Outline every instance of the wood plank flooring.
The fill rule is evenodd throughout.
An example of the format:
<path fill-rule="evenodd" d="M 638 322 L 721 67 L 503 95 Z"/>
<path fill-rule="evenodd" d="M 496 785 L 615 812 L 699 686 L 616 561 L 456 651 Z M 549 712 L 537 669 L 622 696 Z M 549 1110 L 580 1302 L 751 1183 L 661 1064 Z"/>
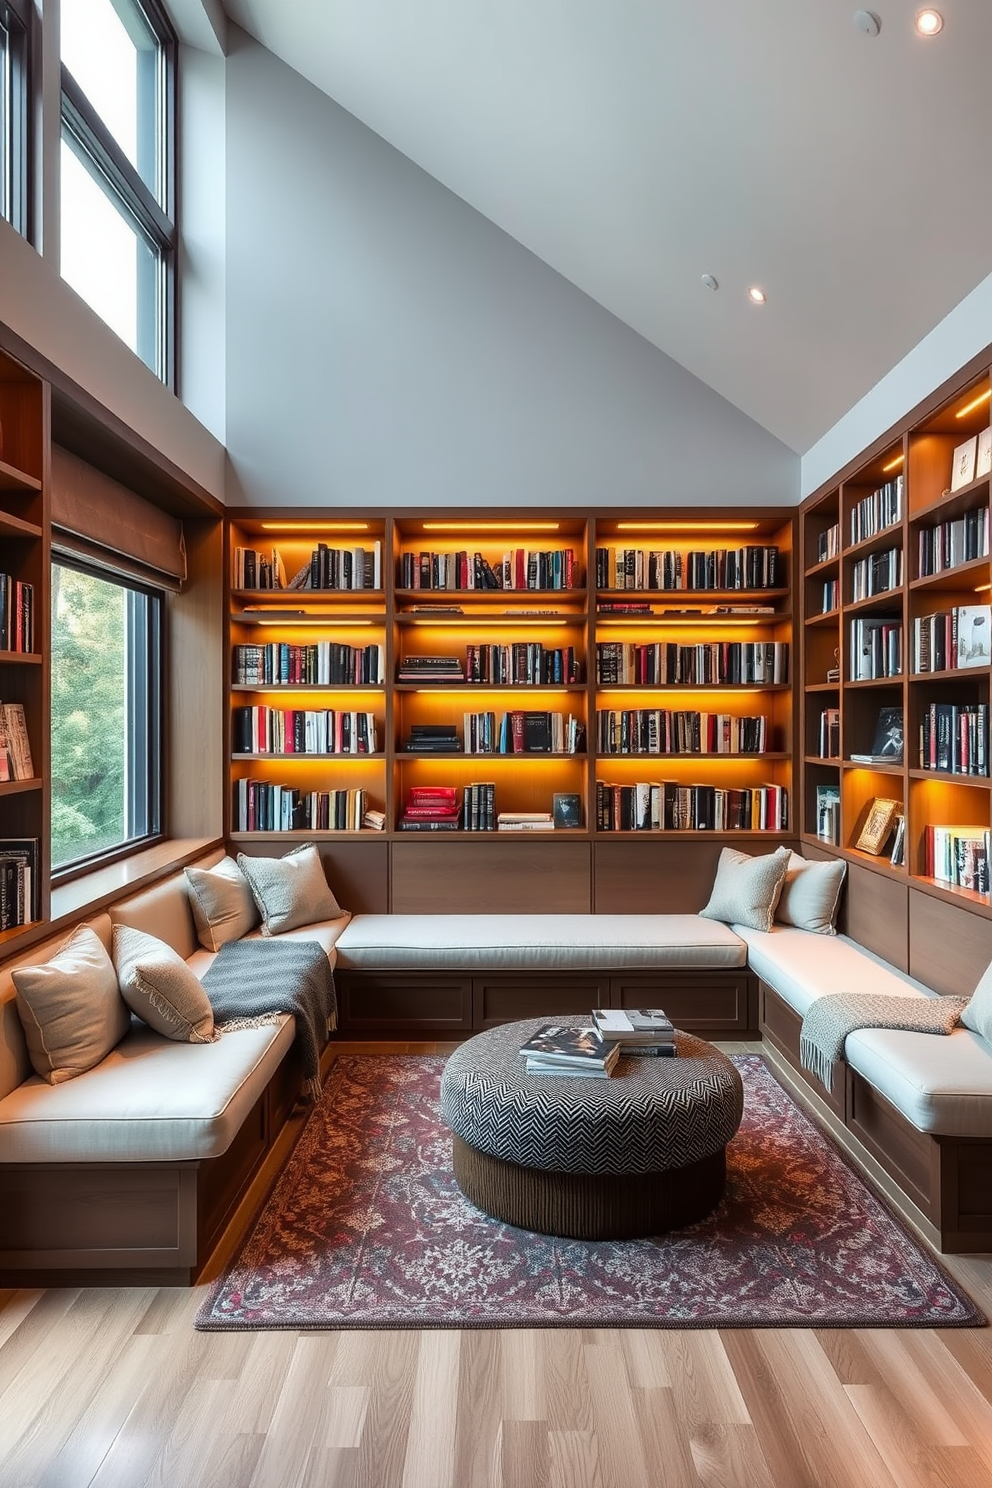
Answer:
<path fill-rule="evenodd" d="M 420 1488 L 824 1488 L 992 1488 L 992 1330 L 551 1330 L 196 1334 L 192 1326 L 202 1290 L 91 1288 L 0 1293 L 0 1488 Z M 992 1256 L 946 1259 L 957 1279 L 992 1315 Z"/>

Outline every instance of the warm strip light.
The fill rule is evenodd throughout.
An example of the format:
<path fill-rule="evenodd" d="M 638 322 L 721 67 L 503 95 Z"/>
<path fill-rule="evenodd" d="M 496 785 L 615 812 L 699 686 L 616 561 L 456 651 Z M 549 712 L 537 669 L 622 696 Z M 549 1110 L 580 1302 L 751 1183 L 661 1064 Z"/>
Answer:
<path fill-rule="evenodd" d="M 962 418 L 979 407 L 985 402 L 992 398 L 992 388 L 989 388 L 977 396 L 960 410 L 956 413 L 955 417 L 959 419 Z"/>
<path fill-rule="evenodd" d="M 772 621 L 783 618 L 772 613 L 750 617 L 726 617 L 718 615 L 712 617 L 712 625 L 704 627 L 706 631 L 718 628 L 752 628 L 761 627 Z M 697 615 L 656 614 L 654 618 L 662 623 L 650 631 L 644 630 L 645 641 L 655 637 L 659 628 L 668 627 L 694 628 L 700 631 L 701 640 L 704 633 L 701 621 L 704 617 Z M 598 622 L 609 621 L 609 628 L 644 628 L 645 615 L 626 617 L 601 614 L 597 616 Z"/>
<path fill-rule="evenodd" d="M 260 619 L 252 621 L 253 625 L 260 627 L 277 627 L 283 629 L 301 629 L 313 626 L 346 628 L 369 627 L 376 623 L 371 620 L 357 619 L 350 619 L 346 620 L 329 618 L 325 619 L 321 616 L 313 615 L 310 626 L 304 627 L 303 617 L 295 617 L 291 619 Z"/>
<path fill-rule="evenodd" d="M 992 584 L 983 584 L 985 585 L 975 586 L 974 591 L 976 594 L 986 592 L 992 590 Z"/>
<path fill-rule="evenodd" d="M 897 468 L 904 462 L 904 454 L 901 453 L 888 463 L 882 467 L 882 473 L 887 473 Z"/>
<path fill-rule="evenodd" d="M 369 522 L 353 521 L 325 521 L 321 522 L 297 521 L 266 521 L 259 524 L 261 531 L 306 535 L 312 532 L 368 532 L 370 528 Z"/>
<path fill-rule="evenodd" d="M 676 521 L 642 521 L 640 522 L 619 522 L 614 525 L 617 532 L 649 532 L 682 532 L 689 534 L 708 532 L 752 532 L 758 530 L 759 524 L 754 521 L 702 521 L 698 522 Z"/>
<path fill-rule="evenodd" d="M 560 530 L 560 523 L 556 521 L 486 521 L 482 520 L 462 521 L 426 521 L 421 524 L 421 529 L 425 532 L 479 532 L 490 531 L 500 533 L 531 532 L 554 532 Z"/>

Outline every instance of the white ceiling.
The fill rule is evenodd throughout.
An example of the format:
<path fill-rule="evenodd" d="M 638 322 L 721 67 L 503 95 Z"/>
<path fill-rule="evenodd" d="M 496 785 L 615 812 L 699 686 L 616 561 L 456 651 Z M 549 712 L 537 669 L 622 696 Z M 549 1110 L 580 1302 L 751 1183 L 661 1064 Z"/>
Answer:
<path fill-rule="evenodd" d="M 992 193 L 988 185 L 992 139 L 992 3 L 988 0 L 943 0 L 944 31 L 928 42 L 915 35 L 913 0 L 876 0 L 882 33 L 873 40 L 858 31 L 846 0 L 390 0 L 224 0 L 229 17 L 378 134 L 614 314 L 796 450 L 802 453 L 992 270 Z M 745 289 L 756 282 L 768 293 L 764 308 L 749 305 Z M 699 282 L 705 272 L 720 281 L 716 294 Z"/>

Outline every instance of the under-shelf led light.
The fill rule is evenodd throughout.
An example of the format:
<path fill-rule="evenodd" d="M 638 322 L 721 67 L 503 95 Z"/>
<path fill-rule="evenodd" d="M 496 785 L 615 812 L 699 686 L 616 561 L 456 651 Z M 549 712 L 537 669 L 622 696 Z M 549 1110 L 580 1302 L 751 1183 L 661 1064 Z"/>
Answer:
<path fill-rule="evenodd" d="M 955 414 L 956 418 L 960 419 L 981 406 L 985 402 L 992 398 L 992 386 L 978 395 Z"/>
<path fill-rule="evenodd" d="M 370 523 L 361 521 L 263 521 L 259 525 L 261 531 L 307 535 L 312 532 L 366 532 L 370 530 Z"/>
<path fill-rule="evenodd" d="M 885 465 L 882 468 L 882 473 L 888 473 L 898 468 L 904 462 L 904 454 L 900 453 Z"/>
<path fill-rule="evenodd" d="M 681 532 L 691 535 L 697 533 L 715 533 L 752 532 L 758 529 L 759 523 L 755 521 L 714 521 L 671 520 L 667 521 L 620 521 L 615 524 L 615 531 L 620 532 Z"/>
<path fill-rule="evenodd" d="M 518 532 L 552 532 L 560 530 L 560 523 L 556 521 L 530 521 L 438 520 L 422 522 L 421 529 L 425 532 L 490 532 L 512 534 Z"/>

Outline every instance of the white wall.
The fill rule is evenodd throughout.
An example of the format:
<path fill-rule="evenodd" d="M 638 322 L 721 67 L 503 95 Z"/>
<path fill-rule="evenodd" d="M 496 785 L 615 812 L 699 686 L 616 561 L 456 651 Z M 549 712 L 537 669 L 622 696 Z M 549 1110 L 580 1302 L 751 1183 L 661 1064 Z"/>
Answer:
<path fill-rule="evenodd" d="M 181 48 L 179 68 L 180 181 L 181 189 L 180 216 L 182 247 L 180 259 L 178 373 L 182 400 L 222 444 L 226 433 L 226 187 L 225 62 L 222 54 L 185 46 Z"/>
<path fill-rule="evenodd" d="M 992 342 L 992 275 L 988 276 L 821 438 L 802 458 L 801 484 L 804 497 L 831 480 L 846 465 Z"/>
<path fill-rule="evenodd" d="M 799 460 L 793 452 L 567 282 L 232 25 L 227 36 L 227 389 L 228 499 L 231 504 L 349 505 L 790 504 L 798 500 Z"/>

